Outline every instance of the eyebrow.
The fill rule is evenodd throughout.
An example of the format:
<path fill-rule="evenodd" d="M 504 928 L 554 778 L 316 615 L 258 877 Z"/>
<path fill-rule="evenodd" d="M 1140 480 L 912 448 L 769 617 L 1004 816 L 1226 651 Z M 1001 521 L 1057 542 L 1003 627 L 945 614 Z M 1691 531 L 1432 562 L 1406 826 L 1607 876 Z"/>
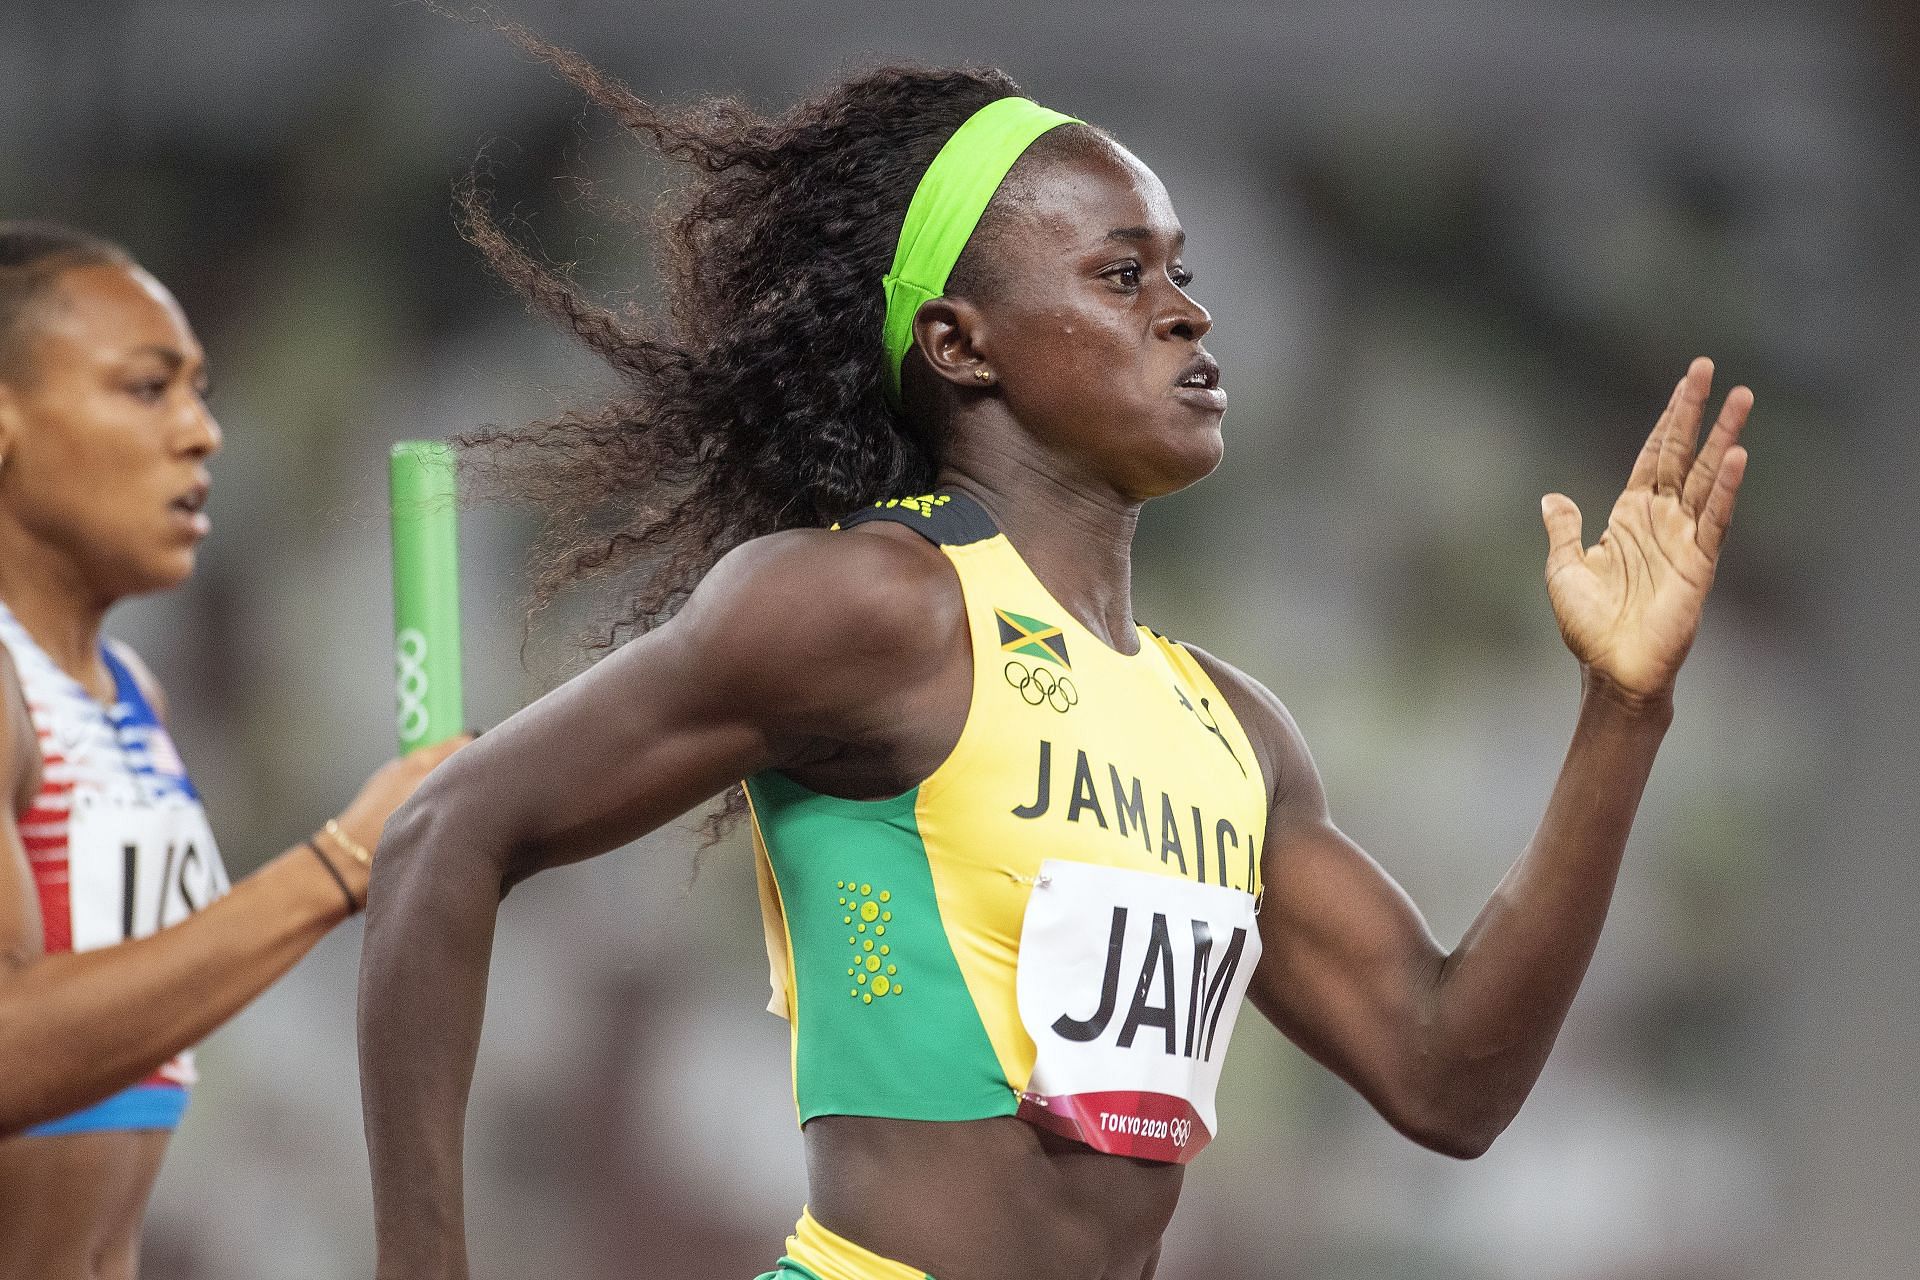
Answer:
<path fill-rule="evenodd" d="M 177 349 L 158 344 L 149 344 L 134 349 L 130 354 L 135 357 L 144 356 L 152 356 L 160 360 L 165 366 L 169 377 L 179 372 L 187 363 L 188 357 Z M 209 381 L 206 359 L 202 357 L 199 376 L 195 381 L 204 387 Z"/>
<path fill-rule="evenodd" d="M 159 359 L 167 366 L 169 373 L 176 372 L 189 363 L 189 357 L 177 349 L 158 344 L 149 344 L 135 349 L 131 354 L 135 356 L 150 355 Z M 207 362 L 206 356 L 202 354 L 200 363 L 203 373 Z"/>
<path fill-rule="evenodd" d="M 178 350 L 158 344 L 148 344 L 134 349 L 130 354 L 134 356 L 151 355 L 156 357 L 169 367 L 169 371 L 177 370 L 186 363 L 187 357 Z"/>
<path fill-rule="evenodd" d="M 1156 237 L 1155 229 L 1144 226 L 1130 226 L 1111 229 L 1106 235 L 1105 239 L 1129 242 L 1149 242 Z M 1176 231 L 1173 242 L 1176 250 L 1185 246 L 1187 238 L 1184 229 Z"/>

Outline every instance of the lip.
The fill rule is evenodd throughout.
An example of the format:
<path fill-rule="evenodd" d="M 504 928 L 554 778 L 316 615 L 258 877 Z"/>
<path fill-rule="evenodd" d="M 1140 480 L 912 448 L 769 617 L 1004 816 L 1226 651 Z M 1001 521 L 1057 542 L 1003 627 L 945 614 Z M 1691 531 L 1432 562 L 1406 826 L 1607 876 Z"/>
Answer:
<path fill-rule="evenodd" d="M 1215 410 L 1225 410 L 1228 397 L 1220 385 L 1220 369 L 1217 361 L 1208 353 L 1201 351 L 1180 370 L 1174 381 L 1173 395 L 1195 406 Z M 1183 385 L 1197 375 L 1202 379 L 1201 385 Z"/>
<path fill-rule="evenodd" d="M 1195 407 L 1217 412 L 1224 412 L 1228 404 L 1227 393 L 1220 387 L 1209 388 L 1177 386 L 1173 393 L 1175 398 Z"/>
<path fill-rule="evenodd" d="M 168 504 L 169 517 L 188 531 L 197 539 L 206 537 L 211 532 L 211 520 L 204 510 L 210 491 L 210 482 L 201 481 L 175 497 Z"/>

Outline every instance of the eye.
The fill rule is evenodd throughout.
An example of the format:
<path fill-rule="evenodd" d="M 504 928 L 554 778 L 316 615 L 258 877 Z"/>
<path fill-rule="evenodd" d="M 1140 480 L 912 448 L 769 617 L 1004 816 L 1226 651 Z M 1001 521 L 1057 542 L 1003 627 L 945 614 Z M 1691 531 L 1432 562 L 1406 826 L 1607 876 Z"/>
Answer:
<path fill-rule="evenodd" d="M 1178 288 L 1185 289 L 1192 284 L 1194 277 L 1190 270 L 1181 265 L 1176 265 L 1170 270 L 1169 277 Z"/>
<path fill-rule="evenodd" d="M 1138 289 L 1141 285 L 1142 268 L 1138 261 L 1128 261 L 1114 265 L 1102 272 L 1102 277 L 1110 280 L 1123 289 L 1128 290 Z"/>
<path fill-rule="evenodd" d="M 156 404 L 165 397 L 171 380 L 163 377 L 137 380 L 127 386 L 128 393 L 143 404 Z"/>

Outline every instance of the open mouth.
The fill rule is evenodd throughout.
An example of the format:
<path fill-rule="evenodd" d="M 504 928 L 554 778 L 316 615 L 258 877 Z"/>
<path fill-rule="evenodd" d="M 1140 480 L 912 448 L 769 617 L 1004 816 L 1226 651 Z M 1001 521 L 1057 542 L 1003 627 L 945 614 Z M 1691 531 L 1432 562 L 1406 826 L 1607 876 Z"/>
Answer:
<path fill-rule="evenodd" d="M 201 514 L 207 504 L 210 488 L 207 484 L 200 484 L 170 502 L 170 508 L 189 516 L 195 516 Z"/>
<path fill-rule="evenodd" d="M 1207 353 L 1201 353 L 1183 371 L 1176 383 L 1176 387 L 1210 391 L 1219 389 L 1220 371 L 1217 361 Z"/>

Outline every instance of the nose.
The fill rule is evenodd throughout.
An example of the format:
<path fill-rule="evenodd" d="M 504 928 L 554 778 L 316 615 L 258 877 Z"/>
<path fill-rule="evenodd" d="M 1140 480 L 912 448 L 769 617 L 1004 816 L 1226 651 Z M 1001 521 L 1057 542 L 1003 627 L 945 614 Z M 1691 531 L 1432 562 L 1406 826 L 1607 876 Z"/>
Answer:
<path fill-rule="evenodd" d="M 223 432 L 209 409 L 196 398 L 187 431 L 183 437 L 181 447 L 183 454 L 199 462 L 209 459 L 219 452 L 223 443 Z"/>
<path fill-rule="evenodd" d="M 1176 287 L 1174 301 L 1155 323 L 1154 332 L 1156 337 L 1187 341 L 1197 341 L 1211 331 L 1213 321 L 1207 309 Z"/>

